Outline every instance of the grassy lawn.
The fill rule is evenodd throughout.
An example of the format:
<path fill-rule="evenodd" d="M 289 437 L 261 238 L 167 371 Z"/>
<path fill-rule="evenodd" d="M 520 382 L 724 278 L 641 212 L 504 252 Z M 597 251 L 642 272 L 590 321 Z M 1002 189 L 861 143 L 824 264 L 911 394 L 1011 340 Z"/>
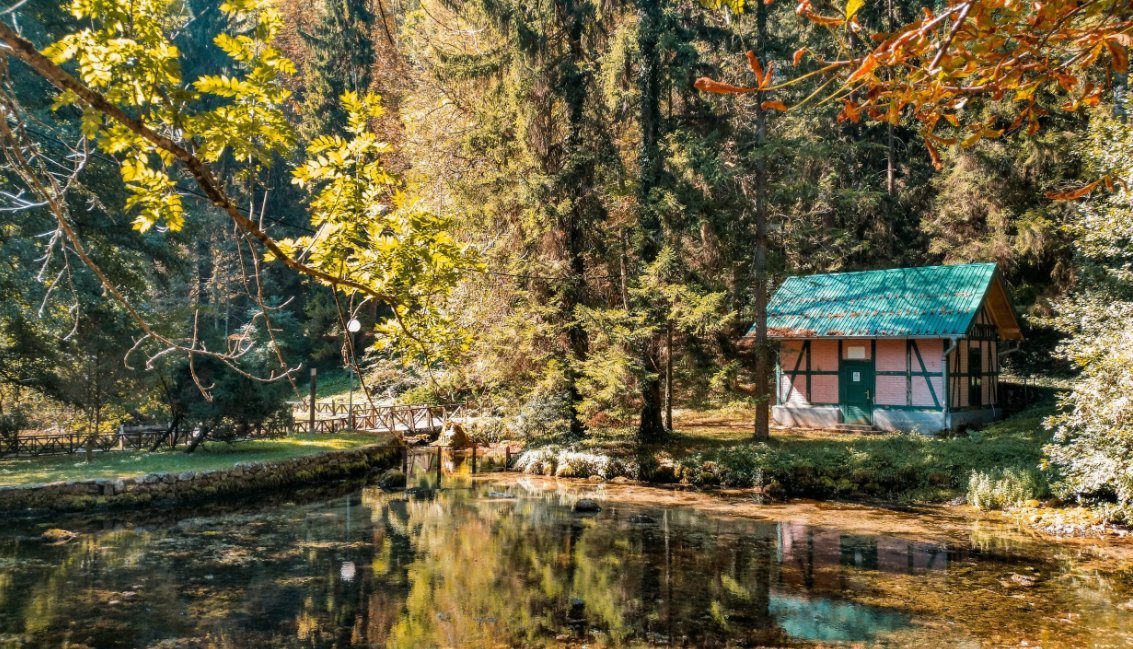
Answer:
<path fill-rule="evenodd" d="M 1053 389 L 1042 401 L 1011 417 L 968 433 L 943 437 L 896 433 L 863 434 L 854 432 L 784 429 L 773 429 L 770 443 L 751 442 L 752 414 L 751 410 L 683 411 L 674 412 L 674 433 L 662 442 L 636 447 L 631 429 L 594 430 L 582 441 L 555 440 L 562 447 L 637 463 L 642 480 L 664 481 L 678 480 L 702 487 L 762 487 L 772 493 L 797 497 L 872 499 L 897 503 L 936 502 L 969 495 L 969 486 L 980 482 L 991 497 L 1014 502 L 1043 498 L 1048 494 L 1047 477 L 1039 470 L 1043 446 L 1051 439 L 1041 422 L 1055 410 Z M 595 469 L 579 459 L 580 466 L 563 475 L 586 476 Z"/>
<path fill-rule="evenodd" d="M 344 432 L 331 435 L 316 435 L 302 434 L 280 439 L 246 441 L 233 443 L 213 442 L 206 443 L 190 455 L 180 450 L 152 452 L 113 451 L 94 454 L 92 463 L 86 463 L 82 454 L 54 456 L 7 458 L 0 459 L 0 486 L 11 486 L 71 480 L 103 478 L 127 478 L 153 473 L 178 473 L 188 471 L 206 471 L 228 467 L 239 462 L 258 462 L 282 460 L 325 452 L 349 450 L 388 440 L 390 435 L 383 433 Z"/>
<path fill-rule="evenodd" d="M 317 399 L 321 401 L 335 399 L 346 403 L 350 386 L 350 374 L 345 368 L 333 368 L 335 369 L 319 370 L 317 381 Z M 358 378 L 354 377 L 353 382 L 356 400 L 360 402 L 365 400 Z M 304 383 L 300 384 L 300 391 L 305 402 L 308 398 L 310 386 L 309 379 Z"/>
<path fill-rule="evenodd" d="M 694 484 L 734 486 L 749 486 L 763 482 L 791 495 L 827 497 L 845 495 L 905 501 L 939 501 L 966 494 L 973 471 L 996 477 L 1006 471 L 1033 477 L 1039 484 L 1033 495 L 1042 496 L 1046 484 L 1038 472 L 1043 446 L 1051 437 L 1041 422 L 1054 411 L 1053 401 L 1044 401 L 1014 416 L 966 434 L 937 438 L 914 434 L 864 434 L 851 432 L 774 430 L 770 444 L 750 443 L 750 421 L 704 413 L 684 421 L 670 448 L 675 458 L 685 467 L 685 477 Z"/>

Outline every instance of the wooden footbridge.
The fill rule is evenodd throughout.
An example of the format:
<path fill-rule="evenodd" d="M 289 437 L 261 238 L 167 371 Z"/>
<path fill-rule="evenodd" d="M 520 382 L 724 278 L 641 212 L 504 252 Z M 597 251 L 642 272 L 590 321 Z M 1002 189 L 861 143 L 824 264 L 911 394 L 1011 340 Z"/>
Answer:
<path fill-rule="evenodd" d="M 293 432 L 306 433 L 332 433 L 344 430 L 357 430 L 379 432 L 390 432 L 400 436 L 430 434 L 440 431 L 446 422 L 463 420 L 473 414 L 465 404 L 423 405 L 393 405 L 379 406 L 359 405 L 349 406 L 332 401 L 316 403 L 313 409 L 308 403 L 296 402 L 292 404 Z"/>

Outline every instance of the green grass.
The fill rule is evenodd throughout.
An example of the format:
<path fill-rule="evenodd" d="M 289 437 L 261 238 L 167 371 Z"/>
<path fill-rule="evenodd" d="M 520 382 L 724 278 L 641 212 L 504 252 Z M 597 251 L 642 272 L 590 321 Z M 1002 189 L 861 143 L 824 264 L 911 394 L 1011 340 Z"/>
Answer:
<path fill-rule="evenodd" d="M 190 455 L 178 450 L 151 453 L 124 451 L 96 452 L 91 463 L 86 463 L 83 454 L 55 456 L 8 458 L 0 459 L 0 486 L 14 486 L 74 480 L 104 478 L 127 478 L 153 473 L 178 473 L 188 471 L 205 471 L 225 468 L 240 462 L 256 462 L 275 461 L 327 452 L 349 450 L 388 440 L 388 434 L 343 432 L 334 434 L 301 434 L 279 439 L 246 441 L 232 443 L 208 442 Z"/>
<path fill-rule="evenodd" d="M 1046 401 L 1012 417 L 966 435 L 936 438 L 915 434 L 865 434 L 841 432 L 774 432 L 771 443 L 761 444 L 735 440 L 734 429 L 722 431 L 720 426 L 693 426 L 681 432 L 675 440 L 684 477 L 694 485 L 741 487 L 761 486 L 790 496 L 876 498 L 897 502 L 946 500 L 965 495 L 974 473 L 999 475 L 1004 471 L 1024 472 L 1038 481 L 1042 447 L 1051 436 L 1042 426 L 1043 419 L 1054 411 L 1053 401 Z M 1036 484 L 1030 492 L 1041 493 L 1044 485 Z M 743 435 L 750 434 L 744 421 Z"/>
<path fill-rule="evenodd" d="M 675 413 L 675 432 L 660 442 L 637 447 L 632 429 L 596 429 L 580 440 L 560 439 L 539 440 L 533 447 L 551 443 L 568 450 L 619 459 L 627 467 L 636 462 L 641 479 L 660 481 L 682 480 L 699 487 L 762 487 L 775 494 L 798 497 L 881 500 L 896 503 L 944 501 L 966 496 L 971 485 L 979 485 L 981 492 L 977 499 L 983 504 L 1044 497 L 1048 493 L 1046 478 L 1039 470 L 1043 445 L 1051 439 L 1041 422 L 1055 410 L 1054 390 L 1049 390 L 1043 401 L 1012 417 L 964 435 L 944 437 L 894 433 L 866 434 L 836 431 L 774 430 L 769 443 L 752 443 L 752 414 L 750 410 L 682 411 Z"/>
<path fill-rule="evenodd" d="M 350 374 L 345 368 L 335 368 L 337 369 L 319 370 L 317 381 L 317 400 L 324 400 L 334 398 L 345 402 L 350 388 Z M 355 398 L 364 399 L 357 376 L 354 378 Z M 305 401 L 309 395 L 310 386 L 309 381 L 300 385 L 300 390 Z"/>

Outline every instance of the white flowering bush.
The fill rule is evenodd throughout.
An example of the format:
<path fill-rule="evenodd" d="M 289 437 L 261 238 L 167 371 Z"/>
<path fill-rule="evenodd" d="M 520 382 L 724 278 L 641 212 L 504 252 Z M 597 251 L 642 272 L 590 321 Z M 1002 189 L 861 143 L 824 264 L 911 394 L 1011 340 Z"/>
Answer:
<path fill-rule="evenodd" d="M 585 478 L 597 476 L 607 479 L 622 476 L 636 478 L 637 470 L 635 464 L 609 455 L 580 451 L 554 446 L 546 446 L 525 451 L 515 460 L 514 468 L 524 473 L 563 477 Z"/>

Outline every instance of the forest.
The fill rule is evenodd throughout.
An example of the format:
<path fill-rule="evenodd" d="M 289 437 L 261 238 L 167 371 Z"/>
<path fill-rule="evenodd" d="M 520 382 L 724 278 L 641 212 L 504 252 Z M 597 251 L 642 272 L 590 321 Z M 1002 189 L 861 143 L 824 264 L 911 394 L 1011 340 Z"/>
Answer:
<path fill-rule="evenodd" d="M 1129 124 L 1133 2 L 1118 0 L 6 0 L 0 7 L 0 513 L 0 647 L 527 647 L 1132 646 L 1133 633 L 1133 130 Z"/>
<path fill-rule="evenodd" d="M 290 402 L 305 399 L 310 369 L 356 374 L 370 403 L 473 403 L 493 411 L 509 437 L 571 441 L 613 433 L 638 444 L 663 444 L 674 427 L 673 410 L 747 409 L 756 439 L 766 439 L 775 350 L 760 327 L 771 291 L 790 275 L 994 261 L 1009 288 L 1028 342 L 1003 361 L 1006 376 L 1065 387 L 1040 427 L 1049 442 L 1042 462 L 1063 496 L 1129 506 L 1133 342 L 1130 338 L 1133 140 L 1127 125 L 1131 8 L 1116 0 L 1075 3 L 951 2 L 745 3 L 739 0 L 661 2 L 374 0 L 140 0 L 27 0 L 2 11 L 0 60 L 4 189 L 0 194 L 0 435 L 46 429 L 94 433 L 154 420 L 223 432 L 290 415 Z"/>

